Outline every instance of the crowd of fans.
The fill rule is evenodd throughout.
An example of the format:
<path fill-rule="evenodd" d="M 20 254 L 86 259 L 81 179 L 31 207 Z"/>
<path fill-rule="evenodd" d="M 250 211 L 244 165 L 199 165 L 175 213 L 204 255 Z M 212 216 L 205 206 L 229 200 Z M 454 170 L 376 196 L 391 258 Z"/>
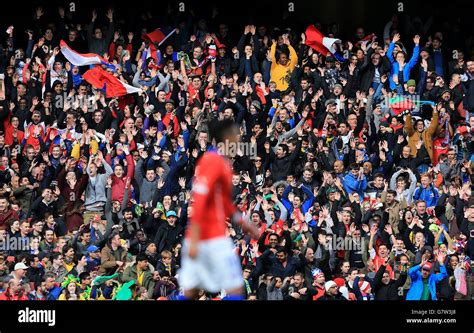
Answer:
<path fill-rule="evenodd" d="M 305 43 L 304 31 L 255 25 L 243 25 L 239 40 L 234 40 L 227 24 L 193 16 L 177 24 L 175 32 L 158 47 L 141 38 L 145 30 L 129 32 L 115 22 L 114 11 L 93 12 L 87 22 L 62 8 L 51 14 L 40 7 L 36 9 L 26 45 L 18 45 L 15 39 L 20 32 L 10 26 L 0 53 L 0 300 L 28 300 L 177 299 L 181 292 L 178 280 L 182 240 L 192 209 L 192 180 L 197 159 L 212 147 L 207 126 L 212 119 L 232 119 L 241 127 L 241 142 L 256 148 L 251 156 L 239 150 L 233 158 L 233 200 L 245 217 L 260 228 L 260 239 L 252 240 L 227 221 L 227 233 L 234 241 L 236 254 L 241 258 L 246 299 L 265 300 L 424 300 L 471 299 L 474 292 L 470 257 L 474 256 L 474 203 L 472 192 L 474 109 L 474 46 L 466 39 L 454 48 L 445 48 L 444 34 L 432 20 L 421 24 L 394 17 L 373 36 L 359 27 L 353 38 L 336 45 L 345 60 L 317 52 Z M 80 76 L 87 68 L 68 63 L 59 50 L 60 39 L 78 53 L 96 53 L 112 64 L 107 70 L 124 82 L 143 89 L 140 93 L 107 99 L 103 90 L 94 88 Z M 316 25 L 323 34 L 338 38 L 337 26 Z M 203 290 L 200 299 L 223 299 L 226 293 L 210 294 Z M 150 45 L 161 51 L 157 57 L 151 56 Z"/>

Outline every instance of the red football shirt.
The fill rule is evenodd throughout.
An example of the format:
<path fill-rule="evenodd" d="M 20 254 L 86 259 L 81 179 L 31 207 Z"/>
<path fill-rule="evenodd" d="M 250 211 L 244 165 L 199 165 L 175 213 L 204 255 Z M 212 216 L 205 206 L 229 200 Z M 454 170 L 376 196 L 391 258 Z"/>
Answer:
<path fill-rule="evenodd" d="M 206 240 L 215 238 L 224 237 L 226 228 L 225 220 L 235 212 L 237 208 L 233 205 L 232 198 L 232 171 L 229 162 L 223 157 L 214 152 L 206 152 L 197 163 L 192 190 L 193 203 L 191 204 L 192 212 L 190 223 L 199 225 L 201 229 L 201 233 L 200 240 Z M 186 231 L 186 238 L 190 238 L 189 231 Z"/>

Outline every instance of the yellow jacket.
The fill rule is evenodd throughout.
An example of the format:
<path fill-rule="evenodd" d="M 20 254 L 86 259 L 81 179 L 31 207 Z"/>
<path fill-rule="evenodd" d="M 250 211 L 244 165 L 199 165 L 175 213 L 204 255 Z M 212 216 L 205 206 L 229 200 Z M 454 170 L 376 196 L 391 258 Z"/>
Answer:
<path fill-rule="evenodd" d="M 288 46 L 290 54 L 288 63 L 285 66 L 278 63 L 275 55 L 276 51 L 276 43 L 273 43 L 270 51 L 272 63 L 270 71 L 271 77 L 271 81 L 276 82 L 276 86 L 277 90 L 281 91 L 285 91 L 289 86 L 290 78 L 291 74 L 298 62 L 298 57 L 296 52 L 291 45 Z"/>

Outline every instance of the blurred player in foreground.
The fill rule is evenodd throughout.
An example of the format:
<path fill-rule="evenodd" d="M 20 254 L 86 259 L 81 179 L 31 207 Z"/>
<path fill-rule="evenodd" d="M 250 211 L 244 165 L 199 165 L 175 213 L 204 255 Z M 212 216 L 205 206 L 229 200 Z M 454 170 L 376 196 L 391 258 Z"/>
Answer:
<path fill-rule="evenodd" d="M 229 150 L 220 148 L 218 152 L 215 148 L 205 153 L 197 163 L 192 190 L 192 213 L 184 241 L 182 267 L 179 273 L 179 283 L 184 289 L 184 298 L 189 299 L 197 299 L 199 288 L 214 293 L 224 290 L 228 300 L 238 300 L 243 299 L 243 284 L 242 271 L 239 259 L 235 252 L 232 240 L 225 236 L 226 224 L 226 218 L 230 217 L 232 222 L 242 227 L 242 231 L 249 234 L 254 238 L 258 238 L 258 232 L 255 226 L 246 222 L 233 204 L 231 197 L 232 191 L 232 169 L 228 154 Z M 211 124 L 210 133 L 218 147 L 234 147 L 238 145 L 239 139 L 239 129 L 232 120 L 222 120 Z"/>

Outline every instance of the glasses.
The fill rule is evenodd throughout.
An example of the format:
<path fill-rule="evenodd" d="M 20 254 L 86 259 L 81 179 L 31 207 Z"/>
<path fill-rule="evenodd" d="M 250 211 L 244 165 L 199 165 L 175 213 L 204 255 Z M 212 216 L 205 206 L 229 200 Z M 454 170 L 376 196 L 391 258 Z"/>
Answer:
<path fill-rule="evenodd" d="M 255 163 L 260 162 L 262 161 L 260 160 L 255 160 Z"/>

